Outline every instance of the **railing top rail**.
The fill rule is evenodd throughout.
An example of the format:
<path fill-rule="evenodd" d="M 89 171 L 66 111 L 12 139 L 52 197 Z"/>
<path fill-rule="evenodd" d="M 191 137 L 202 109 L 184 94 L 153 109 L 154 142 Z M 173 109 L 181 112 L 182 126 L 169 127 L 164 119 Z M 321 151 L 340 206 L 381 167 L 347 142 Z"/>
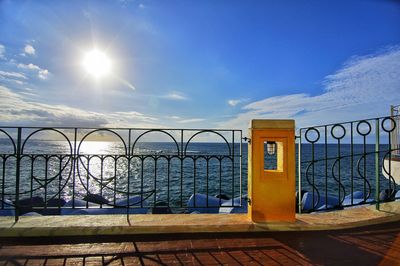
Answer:
<path fill-rule="evenodd" d="M 100 129 L 121 130 L 161 130 L 188 131 L 225 131 L 229 132 L 236 131 L 243 131 L 239 129 L 213 128 L 133 128 L 125 127 L 127 128 L 121 127 L 75 127 L 55 126 L 51 127 L 47 126 L 1 126 L 0 124 L 0 128 L 15 128 L 36 129 L 72 129 L 70 130 L 76 129 L 80 129 L 93 130 Z"/>
<path fill-rule="evenodd" d="M 300 131 L 303 130 L 311 128 L 325 127 L 332 126 L 340 124 L 347 124 L 359 122 L 364 121 L 370 121 L 374 120 L 387 118 L 392 117 L 400 118 L 400 114 L 398 115 L 390 116 L 385 116 L 372 118 L 364 119 L 349 121 L 334 123 L 320 125 L 314 126 L 308 126 L 299 128 Z"/>

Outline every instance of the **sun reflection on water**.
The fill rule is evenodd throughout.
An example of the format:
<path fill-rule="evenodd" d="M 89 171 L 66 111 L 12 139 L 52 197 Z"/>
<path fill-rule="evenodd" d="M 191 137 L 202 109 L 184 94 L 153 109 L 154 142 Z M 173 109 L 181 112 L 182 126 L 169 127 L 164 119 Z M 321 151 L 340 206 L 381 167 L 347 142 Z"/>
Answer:
<path fill-rule="evenodd" d="M 110 154 L 110 150 L 112 154 L 113 153 L 117 154 L 121 152 L 121 148 L 120 145 L 116 145 L 114 142 L 106 141 L 86 141 L 80 145 L 79 150 L 79 154 L 84 154 L 101 155 Z"/>

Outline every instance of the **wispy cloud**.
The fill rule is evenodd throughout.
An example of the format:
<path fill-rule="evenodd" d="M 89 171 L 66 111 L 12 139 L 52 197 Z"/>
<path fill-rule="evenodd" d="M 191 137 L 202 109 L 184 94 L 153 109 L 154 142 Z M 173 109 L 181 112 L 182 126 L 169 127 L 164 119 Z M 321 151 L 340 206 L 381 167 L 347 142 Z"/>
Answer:
<path fill-rule="evenodd" d="M 192 118 L 190 119 L 186 119 L 178 121 L 176 122 L 181 123 L 193 123 L 205 121 L 207 119 L 201 118 Z"/>
<path fill-rule="evenodd" d="M 46 69 L 41 69 L 40 71 L 39 69 L 38 76 L 39 78 L 43 80 L 46 80 L 47 79 L 49 75 L 49 71 Z"/>
<path fill-rule="evenodd" d="M 129 88 L 134 91 L 136 90 L 135 86 L 128 81 L 124 79 L 117 76 L 114 76 L 114 78 L 115 78 L 120 82 Z"/>
<path fill-rule="evenodd" d="M 3 125 L 44 125 L 61 125 L 65 124 L 67 126 L 78 125 L 98 126 L 108 122 L 101 115 L 93 112 L 86 112 L 82 110 L 62 105 L 50 105 L 31 101 L 23 95 L 14 92 L 4 86 L 0 86 L 0 111 L 0 120 Z"/>
<path fill-rule="evenodd" d="M 27 77 L 22 73 L 16 72 L 11 72 L 1 71 L 0 69 L 0 78 L 10 78 L 25 79 L 26 81 Z"/>
<path fill-rule="evenodd" d="M 24 53 L 27 54 L 31 55 L 35 55 L 36 50 L 35 49 L 32 45 L 28 44 L 26 44 L 24 48 Z"/>
<path fill-rule="evenodd" d="M 40 79 L 45 80 L 47 79 L 50 73 L 47 69 L 44 69 L 38 66 L 31 63 L 27 64 L 18 63 L 17 67 L 23 69 L 33 70 L 37 71 L 37 75 Z"/>
<path fill-rule="evenodd" d="M 128 119 L 133 117 L 142 121 L 158 121 L 158 118 L 153 117 L 145 115 L 142 113 L 134 111 L 129 111 L 131 112 L 116 112 L 112 115 L 118 116 L 119 118 L 123 117 Z"/>
<path fill-rule="evenodd" d="M 68 126 L 101 127 L 161 127 L 155 123 L 158 119 L 154 117 L 148 116 L 138 112 L 120 112 L 104 113 L 85 110 L 64 105 L 53 105 L 41 103 L 31 99 L 36 96 L 32 90 L 28 88 L 21 92 L 17 93 L 4 86 L 0 86 L 0 121 L 2 125 L 41 126 Z"/>
<path fill-rule="evenodd" d="M 0 59 L 4 59 L 5 57 L 5 46 L 1 44 L 0 45 Z"/>
<path fill-rule="evenodd" d="M 38 66 L 31 63 L 29 64 L 24 64 L 20 63 L 17 65 L 19 69 L 20 68 L 34 70 L 39 70 L 42 69 Z"/>
<path fill-rule="evenodd" d="M 220 124 L 223 127 L 229 127 L 246 129 L 250 119 L 261 118 L 267 119 L 290 118 L 296 119 L 296 123 L 298 127 L 323 123 L 337 122 L 345 120 L 358 119 L 383 115 L 388 115 L 390 104 L 398 104 L 400 101 L 400 46 L 395 46 L 371 55 L 365 56 L 353 57 L 343 65 L 343 67 L 334 73 L 325 77 L 322 85 L 324 86 L 323 93 L 313 96 L 306 94 L 300 94 L 282 95 L 268 98 L 245 105 L 240 113 L 234 118 Z"/>
<path fill-rule="evenodd" d="M 31 97 L 35 97 L 38 96 L 38 95 L 32 92 L 27 91 L 23 91 L 21 92 L 20 93 L 20 94 Z"/>
<path fill-rule="evenodd" d="M 10 79 L 10 80 L 15 82 L 16 84 L 21 85 L 25 84 L 25 82 L 21 80 Z"/>
<path fill-rule="evenodd" d="M 173 120 L 181 119 L 181 117 L 180 116 L 172 115 L 173 116 L 168 116 L 165 118 L 170 119 L 175 119 Z"/>
<path fill-rule="evenodd" d="M 164 98 L 172 100 L 176 100 L 181 101 L 188 100 L 188 98 L 186 96 L 179 92 L 172 92 L 162 97 Z"/>
<path fill-rule="evenodd" d="M 241 103 L 243 103 L 249 100 L 247 99 L 231 99 L 226 102 L 231 106 L 234 107 Z"/>

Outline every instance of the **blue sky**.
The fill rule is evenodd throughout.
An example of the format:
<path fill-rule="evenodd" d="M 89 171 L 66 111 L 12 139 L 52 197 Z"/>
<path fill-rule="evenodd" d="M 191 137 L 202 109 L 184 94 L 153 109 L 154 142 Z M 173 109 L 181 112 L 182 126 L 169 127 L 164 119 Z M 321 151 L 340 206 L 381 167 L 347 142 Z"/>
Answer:
<path fill-rule="evenodd" d="M 129 1 L 14 1 L 2 0 L 0 6 L 0 125 L 150 127 L 208 128 L 225 128 L 246 129 L 251 118 L 295 118 L 298 126 L 304 126 L 388 115 L 390 104 L 400 104 L 400 1 L 370 0 L 354 1 Z M 112 74 L 97 80 L 89 76 L 82 67 L 83 54 L 95 48 L 107 54 L 112 62 Z"/>

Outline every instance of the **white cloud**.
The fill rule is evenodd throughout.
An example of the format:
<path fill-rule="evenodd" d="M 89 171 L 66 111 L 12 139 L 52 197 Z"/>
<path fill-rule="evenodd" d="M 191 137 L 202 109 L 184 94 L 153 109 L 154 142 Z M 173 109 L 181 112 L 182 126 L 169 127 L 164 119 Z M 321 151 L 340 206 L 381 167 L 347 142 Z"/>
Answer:
<path fill-rule="evenodd" d="M 194 118 L 190 119 L 186 119 L 178 121 L 178 123 L 193 123 L 205 121 L 205 119 L 201 118 Z"/>
<path fill-rule="evenodd" d="M 35 70 L 39 70 L 42 69 L 38 66 L 31 63 L 27 64 L 24 64 L 20 63 L 16 66 L 19 68 L 28 69 Z"/>
<path fill-rule="evenodd" d="M 28 100 L 30 97 L 26 98 L 27 94 L 21 95 L 14 92 L 3 86 L 0 86 L 0 120 L 2 124 L 9 125 L 44 125 L 42 126 L 51 125 L 65 125 L 67 126 L 78 125 L 85 126 L 83 125 L 96 126 L 107 122 L 101 115 L 93 112 L 86 112 L 82 110 L 62 105 L 51 105 L 35 102 Z"/>
<path fill-rule="evenodd" d="M 179 92 L 172 92 L 168 94 L 163 97 L 164 98 L 172 100 L 176 100 L 180 101 L 187 100 L 189 99 L 181 93 Z"/>
<path fill-rule="evenodd" d="M 31 98 L 37 96 L 31 89 L 27 88 L 20 93 L 16 93 L 4 86 L 0 86 L 0 123 L 4 125 L 17 126 L 15 125 L 28 126 L 55 126 L 110 127 L 161 127 L 153 123 L 157 121 L 157 118 L 145 115 L 138 112 L 123 112 L 103 113 L 85 110 L 64 105 L 53 105 L 36 102 Z"/>
<path fill-rule="evenodd" d="M 0 45 L 0 58 L 3 58 L 1 59 L 5 58 L 5 46 L 1 44 Z"/>
<path fill-rule="evenodd" d="M 49 72 L 47 69 L 41 69 L 43 70 L 39 70 L 38 75 L 39 78 L 44 80 L 48 78 Z"/>
<path fill-rule="evenodd" d="M 128 120 L 133 117 L 136 119 L 143 121 L 158 121 L 158 118 L 153 117 L 149 116 L 147 116 L 139 112 L 131 111 L 129 112 L 116 112 L 111 116 L 115 116 L 119 118 L 119 119 L 123 118 Z"/>
<path fill-rule="evenodd" d="M 323 93 L 313 96 L 306 94 L 300 94 L 282 95 L 268 98 L 245 105 L 240 113 L 234 118 L 225 122 L 220 123 L 220 127 L 236 128 L 247 129 L 250 120 L 258 118 L 268 119 L 286 119 L 284 118 L 296 119 L 296 123 L 297 127 L 344 121 L 349 120 L 388 115 L 390 104 L 396 104 L 400 103 L 400 47 L 396 46 L 372 55 L 360 57 L 353 57 L 343 65 L 343 67 L 331 75 L 326 76 L 323 83 L 324 88 Z"/>
<path fill-rule="evenodd" d="M 11 80 L 14 81 L 16 84 L 21 85 L 22 85 L 26 82 L 19 80 Z"/>
<path fill-rule="evenodd" d="M 109 113 L 90 111 L 63 105 L 39 103 L 40 95 L 36 95 L 32 89 L 26 88 L 17 93 L 6 87 L 0 85 L 0 123 L 4 126 L 28 126 L 43 127 L 47 126 L 54 127 L 63 127 L 108 128 L 169 128 L 205 121 L 203 118 L 194 118 L 182 120 L 178 117 L 173 117 L 177 120 L 172 120 L 166 121 L 165 116 L 161 119 L 135 111 L 125 112 L 113 112 Z M 196 141 L 221 141 L 220 137 L 214 134 L 204 133 L 195 138 Z M 164 141 L 163 137 L 158 135 L 155 138 L 154 135 L 147 140 L 152 141 Z M 170 134 L 180 134 L 176 130 Z M 189 130 L 185 133 L 191 134 Z M 170 141 L 170 139 L 165 139 L 165 141 Z M 229 138 L 229 135 L 225 137 Z"/>
<path fill-rule="evenodd" d="M 167 116 L 168 119 L 175 119 L 173 120 L 181 119 L 181 117 L 174 115 L 172 116 Z"/>
<path fill-rule="evenodd" d="M 228 104 L 233 107 L 234 107 L 239 104 L 245 102 L 249 100 L 247 99 L 230 99 L 229 101 L 228 99 Z"/>
<path fill-rule="evenodd" d="M 39 78 L 44 80 L 47 79 L 50 73 L 47 69 L 43 69 L 38 66 L 31 63 L 27 64 L 18 63 L 17 67 L 23 69 L 33 70 L 37 71 L 37 74 Z"/>
<path fill-rule="evenodd" d="M 135 86 L 128 81 L 118 77 L 116 77 L 117 79 L 118 80 L 123 84 L 127 86 L 129 88 L 134 91 L 136 90 Z"/>
<path fill-rule="evenodd" d="M 31 55 L 34 55 L 35 53 L 35 49 L 32 45 L 28 44 L 26 45 L 25 45 L 24 49 L 24 53 Z"/>
<path fill-rule="evenodd" d="M 21 93 L 20 91 L 20 94 L 31 97 L 35 97 L 39 95 L 36 94 L 31 92 L 26 91 L 22 91 Z"/>
<path fill-rule="evenodd" d="M 0 69 L 0 78 L 10 78 L 25 79 L 26 81 L 27 77 L 22 73 L 16 72 L 11 72 L 1 71 Z"/>

